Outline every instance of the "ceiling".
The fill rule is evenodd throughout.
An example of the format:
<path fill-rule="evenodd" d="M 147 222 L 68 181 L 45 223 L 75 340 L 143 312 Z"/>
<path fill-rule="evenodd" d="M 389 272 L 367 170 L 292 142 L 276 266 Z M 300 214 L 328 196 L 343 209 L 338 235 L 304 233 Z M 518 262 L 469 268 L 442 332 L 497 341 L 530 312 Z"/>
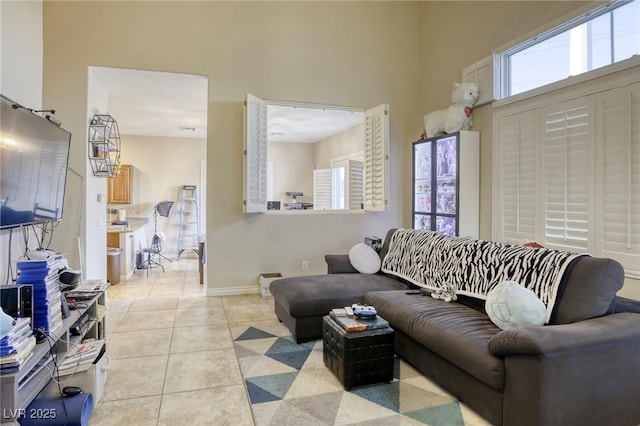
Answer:
<path fill-rule="evenodd" d="M 208 80 L 206 76 L 104 67 L 91 67 L 92 74 L 100 83 L 108 98 L 108 112 L 117 121 L 120 134 L 180 138 L 207 138 Z M 268 140 L 276 142 L 294 142 L 313 143 L 363 122 L 363 112 L 346 109 L 341 109 L 334 107 L 296 106 L 279 104 L 268 106 Z"/>
<path fill-rule="evenodd" d="M 270 104 L 267 108 L 268 135 L 266 139 L 270 142 L 285 142 L 314 143 L 354 126 L 363 123 L 364 117 L 363 112 L 354 110 L 316 107 L 305 107 L 286 105 L 274 105 Z"/>
<path fill-rule="evenodd" d="M 196 138 L 206 138 L 207 134 L 208 80 L 205 76 L 104 67 L 92 67 L 93 74 L 102 85 L 108 96 L 108 112 L 117 121 L 120 134 L 165 137 Z"/>

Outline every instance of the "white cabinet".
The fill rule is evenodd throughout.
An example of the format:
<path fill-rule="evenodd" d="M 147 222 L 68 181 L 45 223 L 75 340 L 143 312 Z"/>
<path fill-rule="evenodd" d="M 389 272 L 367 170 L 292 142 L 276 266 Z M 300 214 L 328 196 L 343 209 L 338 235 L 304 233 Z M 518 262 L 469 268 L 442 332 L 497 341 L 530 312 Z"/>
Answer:
<path fill-rule="evenodd" d="M 106 292 L 102 290 L 94 290 L 95 296 L 85 302 L 86 306 L 70 311 L 69 316 L 62 321 L 62 326 L 49 333 L 47 338 L 36 345 L 31 356 L 25 361 L 16 373 L 3 373 L 0 377 L 0 398 L 2 409 L 1 423 L 15 424 L 15 417 L 24 413 L 26 408 L 51 381 L 53 372 L 63 363 L 68 352 L 86 339 L 104 340 L 106 336 L 106 329 L 105 308 L 107 300 Z M 103 351 L 107 350 L 103 345 Z"/>
<path fill-rule="evenodd" d="M 139 250 L 146 247 L 144 228 L 144 226 L 137 228 L 131 232 L 122 232 L 120 238 L 120 248 L 123 250 L 121 254 L 121 279 L 129 279 L 136 269 L 136 255 Z"/>
<path fill-rule="evenodd" d="M 120 260 L 120 280 L 127 280 L 132 276 L 136 269 L 136 256 L 138 251 L 142 248 L 147 247 L 145 236 L 145 226 L 139 226 L 131 229 L 108 233 L 108 246 L 121 249 Z"/>

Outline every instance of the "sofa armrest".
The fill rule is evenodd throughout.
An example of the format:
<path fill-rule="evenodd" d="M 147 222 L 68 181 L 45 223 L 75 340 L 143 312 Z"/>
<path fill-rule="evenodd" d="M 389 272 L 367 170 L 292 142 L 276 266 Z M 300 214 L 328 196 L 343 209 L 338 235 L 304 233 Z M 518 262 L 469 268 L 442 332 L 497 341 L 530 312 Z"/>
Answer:
<path fill-rule="evenodd" d="M 351 264 L 349 260 L 349 256 L 345 254 L 341 255 L 325 255 L 325 260 L 327 264 L 328 269 L 327 274 L 349 273 L 359 273 Z"/>
<path fill-rule="evenodd" d="M 499 333 L 490 339 L 488 346 L 491 353 L 497 356 L 520 355 L 533 355 L 546 356 L 586 348 L 622 343 L 636 346 L 640 354 L 640 314 L 628 313 L 619 313 L 568 324 L 505 330 Z"/>
<path fill-rule="evenodd" d="M 599 426 L 604 424 L 627 425 L 636 425 L 640 424 L 640 338 L 640 314 L 620 313 L 567 324 L 502 331 L 489 340 L 489 349 L 495 355 L 504 357 L 505 374 L 502 425 L 532 425 L 561 426 L 570 425 Z"/>

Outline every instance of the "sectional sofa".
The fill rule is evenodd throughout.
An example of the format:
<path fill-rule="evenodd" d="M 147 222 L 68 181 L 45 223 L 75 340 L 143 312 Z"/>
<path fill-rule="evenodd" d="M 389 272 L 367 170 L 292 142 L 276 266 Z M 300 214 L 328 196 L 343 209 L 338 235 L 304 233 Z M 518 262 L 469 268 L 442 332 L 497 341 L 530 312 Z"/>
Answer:
<path fill-rule="evenodd" d="M 466 404 L 492 424 L 509 426 L 526 425 L 640 425 L 640 302 L 615 298 L 624 281 L 623 267 L 614 260 L 549 250 L 509 246 L 493 242 L 429 235 L 428 231 L 390 230 L 380 251 L 382 270 L 375 274 L 359 274 L 351 265 L 347 255 L 326 256 L 330 274 L 324 275 L 286 278 L 272 282 L 276 314 L 300 341 L 319 338 L 322 332 L 321 319 L 331 308 L 362 302 L 372 305 L 395 329 L 395 352 L 437 384 Z M 514 279 L 537 293 L 549 313 L 544 325 L 502 329 L 493 322 L 486 309 L 493 284 L 506 278 Z M 457 300 L 449 303 L 431 296 L 443 287 L 455 287 Z"/>

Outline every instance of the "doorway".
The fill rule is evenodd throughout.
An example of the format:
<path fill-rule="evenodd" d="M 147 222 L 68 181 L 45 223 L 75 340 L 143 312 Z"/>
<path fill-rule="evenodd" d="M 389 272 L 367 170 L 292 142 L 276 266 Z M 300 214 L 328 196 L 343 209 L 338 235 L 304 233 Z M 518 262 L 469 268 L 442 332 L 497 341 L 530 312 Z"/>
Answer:
<path fill-rule="evenodd" d="M 206 228 L 206 171 L 208 80 L 206 76 L 155 71 L 91 66 L 89 70 L 88 87 L 88 119 L 95 114 L 109 114 L 117 121 L 121 142 L 120 164 L 131 166 L 130 198 L 126 202 L 110 200 L 107 193 L 107 178 L 93 176 L 90 166 L 86 172 L 85 212 L 87 219 L 85 253 L 89 253 L 85 263 L 86 277 L 105 276 L 104 256 L 94 255 L 106 251 L 106 234 L 113 231 L 114 218 L 124 216 L 128 226 L 134 225 L 136 232 L 132 232 L 133 244 L 126 244 L 130 251 L 125 255 L 129 260 L 127 268 L 136 267 L 136 252 L 151 245 L 154 235 L 162 234 L 163 255 L 170 259 L 177 259 L 179 251 L 180 207 L 182 186 L 187 185 L 196 187 L 198 211 L 196 218 L 200 235 Z M 157 205 L 170 200 L 175 206 L 165 215 L 157 216 Z M 98 226 L 94 227 L 95 221 L 88 218 L 98 218 Z"/>

